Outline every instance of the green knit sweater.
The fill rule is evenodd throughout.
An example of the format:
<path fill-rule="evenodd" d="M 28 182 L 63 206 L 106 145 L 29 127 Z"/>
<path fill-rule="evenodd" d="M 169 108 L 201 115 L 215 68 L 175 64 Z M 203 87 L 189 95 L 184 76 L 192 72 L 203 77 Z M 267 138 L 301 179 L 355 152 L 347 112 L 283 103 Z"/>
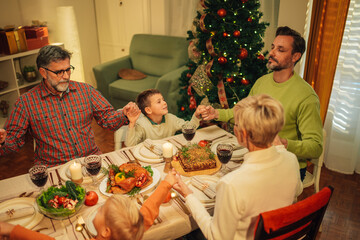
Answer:
<path fill-rule="evenodd" d="M 301 78 L 295 71 L 294 74 L 288 81 L 281 83 L 276 83 L 273 79 L 273 73 L 268 74 L 258 79 L 252 88 L 249 95 L 251 96 L 259 94 L 267 94 L 281 102 L 284 108 L 285 116 L 285 124 L 279 136 L 288 140 L 288 144 L 287 149 L 298 157 L 300 166 L 300 168 L 306 167 L 306 159 L 318 158 L 322 152 L 322 144 L 323 140 L 322 129 L 323 127 L 320 115 L 320 105 L 318 97 L 315 92 L 309 84 Z M 218 121 L 233 121 L 233 109 L 219 109 L 219 116 Z"/>

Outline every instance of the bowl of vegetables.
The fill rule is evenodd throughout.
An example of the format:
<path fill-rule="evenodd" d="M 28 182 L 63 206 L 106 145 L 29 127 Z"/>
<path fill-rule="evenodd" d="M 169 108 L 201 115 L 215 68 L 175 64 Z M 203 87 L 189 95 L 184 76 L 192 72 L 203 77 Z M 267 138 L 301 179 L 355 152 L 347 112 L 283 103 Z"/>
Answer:
<path fill-rule="evenodd" d="M 77 213 L 84 204 L 85 199 L 86 191 L 82 186 L 76 185 L 71 181 L 66 181 L 66 184 L 64 186 L 58 187 L 51 186 L 46 190 L 41 193 L 36 199 L 36 204 L 39 211 L 46 216 L 50 218 L 59 220 L 71 217 Z"/>

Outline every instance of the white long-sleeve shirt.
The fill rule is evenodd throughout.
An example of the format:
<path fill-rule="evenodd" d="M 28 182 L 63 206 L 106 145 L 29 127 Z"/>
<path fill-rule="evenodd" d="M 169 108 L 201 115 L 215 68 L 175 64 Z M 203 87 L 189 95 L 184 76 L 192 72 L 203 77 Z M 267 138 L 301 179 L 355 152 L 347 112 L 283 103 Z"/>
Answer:
<path fill-rule="evenodd" d="M 301 191 L 302 185 L 300 178 L 298 161 L 295 155 L 289 152 L 282 146 L 272 147 L 266 149 L 247 153 L 244 157 L 244 162 L 241 167 L 221 178 L 217 186 L 216 195 L 216 199 L 213 218 L 209 214 L 200 201 L 193 194 L 189 194 L 186 198 L 186 202 L 191 211 L 193 216 L 204 235 L 209 240 L 214 239 L 218 240 L 227 239 L 253 239 L 256 220 L 259 214 L 263 212 L 280 208 L 286 206 L 291 205 L 296 194 Z"/>

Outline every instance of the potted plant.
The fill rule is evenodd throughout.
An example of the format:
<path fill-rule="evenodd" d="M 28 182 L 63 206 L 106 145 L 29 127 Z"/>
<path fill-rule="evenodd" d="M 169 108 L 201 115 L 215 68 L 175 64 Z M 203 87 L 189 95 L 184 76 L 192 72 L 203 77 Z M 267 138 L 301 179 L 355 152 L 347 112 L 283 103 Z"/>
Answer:
<path fill-rule="evenodd" d="M 26 81 L 30 82 L 34 82 L 37 78 L 37 74 L 35 66 L 25 66 L 23 70 L 23 74 Z"/>

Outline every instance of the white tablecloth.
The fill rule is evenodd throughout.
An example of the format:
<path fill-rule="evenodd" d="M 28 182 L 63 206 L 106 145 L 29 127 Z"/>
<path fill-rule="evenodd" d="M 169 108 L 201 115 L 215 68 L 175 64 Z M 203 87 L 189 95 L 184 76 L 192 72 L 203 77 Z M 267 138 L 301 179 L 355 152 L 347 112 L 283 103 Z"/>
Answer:
<path fill-rule="evenodd" d="M 145 234 L 143 239 L 173 239 L 178 238 L 188 233 L 197 228 L 196 224 L 191 217 L 187 215 L 171 200 L 170 203 L 162 204 L 160 208 L 160 216 L 163 221 L 162 222 L 152 226 Z M 108 197 L 100 193 L 99 190 L 96 190 L 99 196 L 99 201 L 94 207 L 88 207 L 84 205 L 77 215 L 69 219 L 60 221 L 58 220 L 54 220 L 44 217 L 40 223 L 32 229 L 35 230 L 43 228 L 48 228 L 40 231 L 43 233 L 59 239 L 83 239 L 82 235 L 78 232 L 75 231 L 75 225 L 77 222 L 77 216 L 80 215 L 86 220 L 90 212 L 101 204 L 105 202 Z M 30 193 L 30 192 L 38 190 L 31 181 L 28 174 L 26 174 L 0 181 L 0 203 L 5 201 L 7 199 L 18 197 L 18 195 L 24 192 Z M 197 131 L 192 142 L 197 142 L 204 139 L 212 139 L 226 134 L 226 137 L 233 137 L 233 136 L 217 126 L 210 126 Z M 119 152 L 125 149 L 120 149 L 120 150 L 104 154 L 102 156 L 110 158 L 115 164 L 120 164 L 129 161 L 123 158 Z M 171 138 L 185 145 L 186 141 L 182 135 L 177 135 L 163 140 L 167 140 Z M 61 166 L 50 168 L 48 172 L 52 172 L 54 183 L 57 184 L 58 180 L 55 170 L 60 168 Z M 164 165 L 154 164 L 154 167 L 158 169 L 161 174 L 163 179 L 166 174 L 163 171 Z M 49 179 L 45 188 L 51 186 Z M 148 165 L 150 164 L 139 162 L 144 165 Z M 151 192 L 146 194 L 151 194 Z"/>

